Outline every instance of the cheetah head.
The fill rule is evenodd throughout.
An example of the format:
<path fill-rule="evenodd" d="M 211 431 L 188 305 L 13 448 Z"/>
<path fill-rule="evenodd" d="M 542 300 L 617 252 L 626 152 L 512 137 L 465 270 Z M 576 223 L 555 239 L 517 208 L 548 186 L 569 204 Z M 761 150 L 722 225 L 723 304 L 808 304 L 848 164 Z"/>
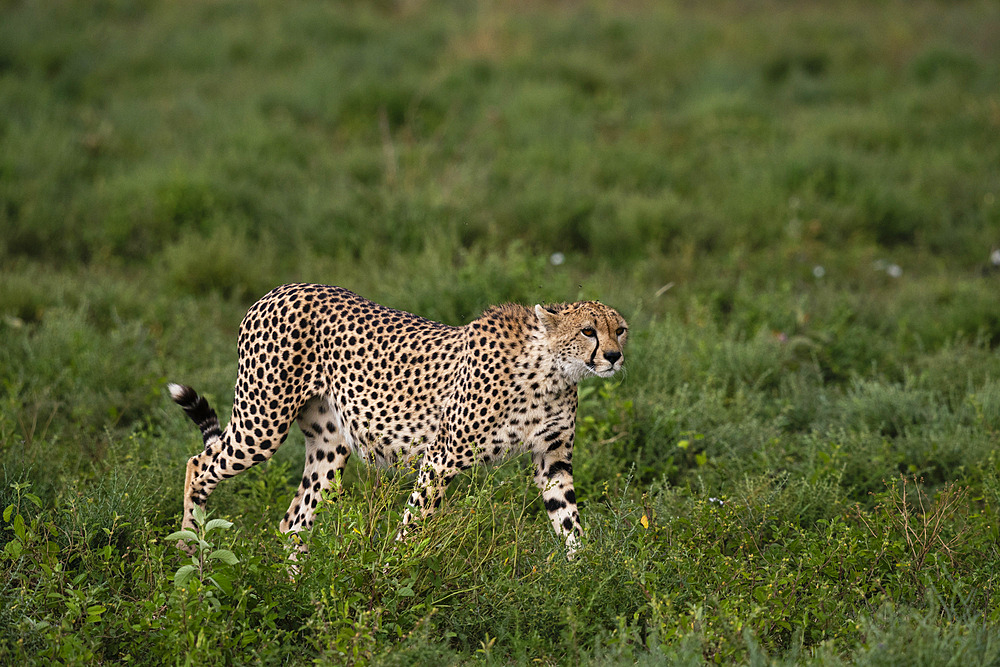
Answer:
<path fill-rule="evenodd" d="M 624 360 L 623 350 L 628 334 L 628 326 L 623 317 L 615 310 L 598 302 L 588 301 L 568 304 L 536 305 L 535 312 L 558 364 L 567 378 L 575 382 L 590 376 L 611 377 L 621 368 Z"/>

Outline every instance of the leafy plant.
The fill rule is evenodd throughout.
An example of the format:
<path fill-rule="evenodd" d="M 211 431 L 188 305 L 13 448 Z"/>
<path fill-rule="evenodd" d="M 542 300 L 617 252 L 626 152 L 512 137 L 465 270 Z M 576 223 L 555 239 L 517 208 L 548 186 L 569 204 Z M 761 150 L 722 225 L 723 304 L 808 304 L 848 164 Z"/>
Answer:
<path fill-rule="evenodd" d="M 36 536 L 38 525 L 37 518 L 31 519 L 26 523 L 22 510 L 22 503 L 26 501 L 32 504 L 39 510 L 42 506 L 41 499 L 36 495 L 30 492 L 31 484 L 29 480 L 19 482 L 13 482 L 9 485 L 13 492 L 14 497 L 13 502 L 7 505 L 3 511 L 2 518 L 7 527 L 13 534 L 13 538 L 6 542 L 3 548 L 3 552 L 6 557 L 12 559 L 18 559 Z"/>
<path fill-rule="evenodd" d="M 207 541 L 213 533 L 225 531 L 233 527 L 232 522 L 218 518 L 209 520 L 205 510 L 199 506 L 195 506 L 192 517 L 195 525 L 195 530 L 183 529 L 172 533 L 166 538 L 166 542 L 182 541 L 190 545 L 193 550 L 190 563 L 183 565 L 175 572 L 173 582 L 179 588 L 184 588 L 193 579 L 197 579 L 203 586 L 210 583 L 223 593 L 232 593 L 232 579 L 222 573 L 212 571 L 213 564 L 220 563 L 231 566 L 239 562 L 231 550 L 220 548 L 214 548 L 213 544 Z"/>

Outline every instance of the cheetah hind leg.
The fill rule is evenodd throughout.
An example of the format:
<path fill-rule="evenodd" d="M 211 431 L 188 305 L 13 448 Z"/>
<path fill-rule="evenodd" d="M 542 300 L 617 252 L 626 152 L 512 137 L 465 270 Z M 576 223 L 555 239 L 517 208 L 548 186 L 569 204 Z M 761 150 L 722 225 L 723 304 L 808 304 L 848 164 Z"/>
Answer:
<path fill-rule="evenodd" d="M 305 464 L 300 484 L 280 525 L 280 531 L 287 534 L 310 530 L 315 522 L 315 511 L 324 494 L 335 482 L 337 476 L 342 474 L 350 453 L 343 433 L 337 427 L 333 409 L 325 397 L 314 397 L 304 406 L 298 418 L 298 424 L 305 437 Z M 297 549 L 304 554 L 307 550 L 307 545 L 296 535 Z M 297 559 L 293 552 L 291 560 Z"/>
<path fill-rule="evenodd" d="M 252 421 L 240 418 L 235 408 L 233 418 L 225 429 L 221 431 L 216 413 L 209 405 L 206 400 L 189 387 L 171 383 L 168 388 L 174 401 L 180 405 L 188 416 L 201 429 L 205 449 L 188 459 L 185 476 L 183 529 L 194 530 L 194 506 L 205 507 L 208 497 L 221 480 L 230 478 L 261 462 L 267 461 L 285 439 L 289 423 L 276 423 L 276 433 L 260 439 L 254 448 L 255 426 Z M 186 544 L 182 539 L 176 546 L 192 555 L 196 546 Z M 235 402 L 238 406 L 240 398 L 238 394 Z"/>
<path fill-rule="evenodd" d="M 440 506 L 444 498 L 447 487 L 450 482 L 458 473 L 459 469 L 430 463 L 425 461 L 420 468 L 417 481 L 408 501 L 408 505 L 403 515 L 402 524 L 396 536 L 396 541 L 406 540 L 410 525 L 418 519 L 422 521 L 435 512 Z M 417 513 L 416 518 L 413 511 Z"/>
<path fill-rule="evenodd" d="M 216 413 L 204 398 L 200 396 L 191 388 L 183 385 L 171 383 L 168 387 L 171 397 L 184 411 L 189 418 L 199 427 L 204 441 L 204 449 L 187 460 L 185 473 L 182 529 L 194 530 L 193 510 L 196 505 L 203 507 L 211 490 L 202 487 L 196 483 L 219 453 L 223 436 Z M 180 540 L 176 544 L 177 548 L 192 556 L 196 551 L 196 545 Z"/>

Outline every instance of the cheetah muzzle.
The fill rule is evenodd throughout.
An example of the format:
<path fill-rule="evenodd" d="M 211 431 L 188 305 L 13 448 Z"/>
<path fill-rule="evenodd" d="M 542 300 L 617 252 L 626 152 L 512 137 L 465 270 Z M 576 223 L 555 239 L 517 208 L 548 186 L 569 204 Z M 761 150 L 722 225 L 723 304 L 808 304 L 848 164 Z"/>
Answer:
<path fill-rule="evenodd" d="M 398 538 L 402 538 L 415 514 L 424 518 L 440 506 L 447 484 L 463 469 L 530 451 L 544 504 L 556 532 L 564 537 L 571 557 L 582 534 L 571 475 L 578 382 L 590 376 L 609 377 L 621 369 L 628 331 L 626 321 L 613 309 L 594 301 L 528 307 L 508 304 L 491 308 L 466 326 L 453 327 L 379 305 L 340 287 L 294 284 L 277 287 L 252 306 L 241 323 L 238 341 L 239 361 L 232 418 L 224 430 L 209 403 L 188 386 L 170 384 L 171 397 L 201 429 L 205 448 L 187 461 L 183 527 L 193 528 L 193 507 L 203 506 L 218 483 L 270 458 L 285 439 L 294 420 L 305 435 L 306 461 L 300 485 L 279 527 L 285 533 L 311 529 L 317 505 L 353 452 L 369 463 L 388 465 L 413 457 L 421 463 Z"/>

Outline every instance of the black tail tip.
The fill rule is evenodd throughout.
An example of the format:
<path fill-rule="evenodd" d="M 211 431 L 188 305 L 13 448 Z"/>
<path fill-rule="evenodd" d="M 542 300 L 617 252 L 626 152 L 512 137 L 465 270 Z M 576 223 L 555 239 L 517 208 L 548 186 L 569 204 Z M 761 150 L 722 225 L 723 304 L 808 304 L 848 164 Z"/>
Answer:
<path fill-rule="evenodd" d="M 198 395 L 191 387 L 174 383 L 169 383 L 167 387 L 173 401 L 182 406 L 192 405 L 198 399 Z"/>

